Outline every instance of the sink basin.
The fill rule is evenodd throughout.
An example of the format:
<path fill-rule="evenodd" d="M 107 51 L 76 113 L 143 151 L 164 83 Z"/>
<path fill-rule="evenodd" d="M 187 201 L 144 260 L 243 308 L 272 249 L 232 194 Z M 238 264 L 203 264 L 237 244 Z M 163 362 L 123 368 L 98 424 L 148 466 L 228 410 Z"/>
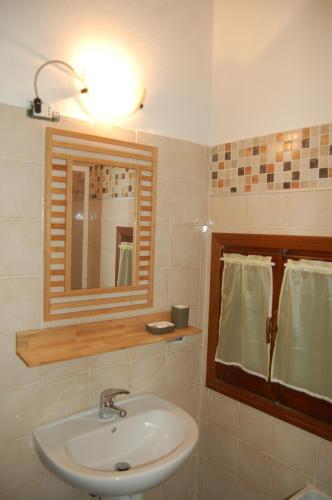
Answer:
<path fill-rule="evenodd" d="M 145 394 L 121 400 L 121 407 L 127 409 L 127 416 L 123 418 L 115 416 L 107 420 L 99 419 L 99 408 L 90 409 L 49 423 L 34 430 L 33 435 L 35 445 L 42 460 L 51 471 L 72 485 L 91 494 L 105 496 L 122 496 L 138 494 L 157 485 L 169 477 L 191 454 L 198 440 L 198 428 L 193 418 L 180 408 L 156 396 Z"/>

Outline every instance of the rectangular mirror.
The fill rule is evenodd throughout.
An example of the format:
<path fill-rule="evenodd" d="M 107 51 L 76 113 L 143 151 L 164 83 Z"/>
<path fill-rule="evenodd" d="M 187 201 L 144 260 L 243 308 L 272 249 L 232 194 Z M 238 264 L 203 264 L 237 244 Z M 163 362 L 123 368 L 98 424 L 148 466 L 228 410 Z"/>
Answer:
<path fill-rule="evenodd" d="M 135 270 L 135 251 L 134 234 L 136 222 L 136 173 L 135 169 L 107 167 L 101 164 L 92 165 L 82 163 L 79 165 L 73 164 L 72 171 L 72 210 L 71 233 L 71 290 L 94 288 L 109 288 L 117 286 L 128 286 L 133 284 L 133 274 Z"/>
<path fill-rule="evenodd" d="M 60 319 L 142 308 L 151 307 L 152 302 L 154 233 L 155 227 L 155 189 L 157 150 L 153 147 L 140 144 L 49 128 L 47 129 L 45 247 L 45 320 Z"/>

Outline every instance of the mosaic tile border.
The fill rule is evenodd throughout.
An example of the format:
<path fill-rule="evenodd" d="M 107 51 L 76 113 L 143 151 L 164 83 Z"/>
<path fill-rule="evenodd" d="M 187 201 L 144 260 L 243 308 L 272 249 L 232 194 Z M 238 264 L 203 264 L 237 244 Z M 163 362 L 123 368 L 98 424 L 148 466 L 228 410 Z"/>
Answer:
<path fill-rule="evenodd" d="M 211 148 L 210 175 L 210 194 L 231 194 L 257 192 L 290 191 L 290 190 L 332 188 L 332 123 L 252 138 L 218 145 Z"/>
<path fill-rule="evenodd" d="M 90 166 L 90 192 L 89 194 L 90 198 L 135 198 L 136 180 L 136 172 L 134 169 L 110 167 L 99 165 Z"/>

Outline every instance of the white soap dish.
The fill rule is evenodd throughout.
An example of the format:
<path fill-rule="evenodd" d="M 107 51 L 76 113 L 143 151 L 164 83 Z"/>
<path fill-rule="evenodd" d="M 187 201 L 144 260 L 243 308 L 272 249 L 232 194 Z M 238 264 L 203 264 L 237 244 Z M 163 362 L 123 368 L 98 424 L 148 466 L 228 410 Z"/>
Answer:
<path fill-rule="evenodd" d="M 170 333 L 175 331 L 175 324 L 168 321 L 160 321 L 158 322 L 149 323 L 145 325 L 146 329 L 148 332 L 156 335 Z"/>

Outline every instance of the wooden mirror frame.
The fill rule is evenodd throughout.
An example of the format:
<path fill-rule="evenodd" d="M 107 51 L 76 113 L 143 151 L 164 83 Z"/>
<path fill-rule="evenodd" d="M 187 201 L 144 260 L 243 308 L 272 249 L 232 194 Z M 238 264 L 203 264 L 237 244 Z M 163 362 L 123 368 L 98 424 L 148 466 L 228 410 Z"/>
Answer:
<path fill-rule="evenodd" d="M 47 127 L 46 132 L 45 218 L 44 230 L 45 234 L 44 265 L 45 270 L 44 291 L 44 317 L 46 321 L 91 316 L 152 307 L 153 301 L 154 248 L 155 226 L 157 147 L 88 134 Z M 72 168 L 74 164 L 84 164 L 91 165 L 100 164 L 112 167 L 132 169 L 136 170 L 136 209 L 134 282 L 132 286 L 71 290 L 71 224 Z"/>

